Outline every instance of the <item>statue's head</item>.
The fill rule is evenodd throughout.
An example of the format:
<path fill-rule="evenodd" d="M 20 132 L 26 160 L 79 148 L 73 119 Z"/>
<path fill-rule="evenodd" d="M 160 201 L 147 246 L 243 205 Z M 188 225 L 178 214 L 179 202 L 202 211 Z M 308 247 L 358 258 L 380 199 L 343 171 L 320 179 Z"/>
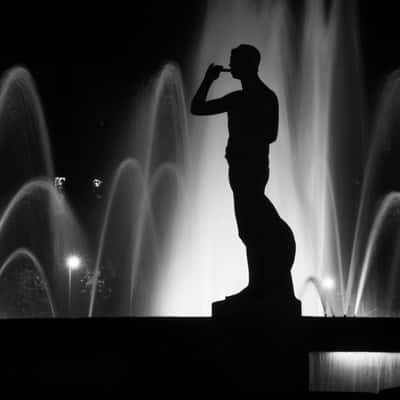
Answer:
<path fill-rule="evenodd" d="M 242 44 L 232 50 L 230 58 L 230 65 L 231 71 L 233 78 L 241 80 L 243 79 L 250 78 L 257 75 L 260 62 L 261 58 L 261 54 L 254 46 L 246 44 Z"/>

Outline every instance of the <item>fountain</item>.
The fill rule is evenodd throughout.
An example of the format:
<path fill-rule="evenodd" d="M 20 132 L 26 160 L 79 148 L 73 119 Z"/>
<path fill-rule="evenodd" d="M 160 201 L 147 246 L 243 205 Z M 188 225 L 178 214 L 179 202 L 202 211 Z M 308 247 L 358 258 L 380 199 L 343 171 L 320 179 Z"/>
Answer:
<path fill-rule="evenodd" d="M 40 294 L 40 287 L 46 299 L 48 312 L 43 315 L 67 315 L 67 295 L 65 259 L 71 251 L 77 251 L 85 255 L 86 241 L 82 231 L 66 199 L 53 185 L 54 170 L 47 129 L 40 101 L 31 76 L 25 68 L 17 67 L 5 73 L 0 85 L 0 111 L 2 182 L 2 210 L 0 220 L 0 262 L 1 280 L 8 283 L 2 286 L 4 295 L 7 291 L 7 287 L 18 287 L 17 282 L 21 277 L 12 270 L 16 270 L 37 280 L 37 293 Z M 2 304 L 2 314 L 8 317 L 35 316 L 29 313 L 10 315 L 9 310 L 12 304 Z M 43 302 L 43 299 L 31 298 L 32 302 Z M 12 296 L 5 296 L 13 301 L 18 301 Z"/>
<path fill-rule="evenodd" d="M 0 159 L 3 164 L 0 221 L 0 318 L 45 317 L 90 317 L 93 324 L 105 317 L 146 316 L 210 316 L 212 303 L 240 291 L 248 283 L 245 250 L 237 234 L 224 154 L 227 137 L 225 116 L 200 119 L 189 115 L 187 105 L 210 62 L 227 65 L 230 50 L 241 43 L 251 43 L 262 51 L 260 77 L 277 93 L 280 104 L 279 140 L 271 146 L 271 175 L 266 194 L 295 233 L 297 252 L 292 276 L 297 297 L 302 300 L 303 316 L 399 317 L 400 298 L 397 294 L 399 274 L 400 202 L 399 181 L 392 173 L 398 166 L 398 142 L 400 95 L 400 69 L 388 77 L 371 123 L 365 116 L 363 81 L 355 2 L 306 0 L 301 7 L 289 1 L 230 1 L 216 0 L 208 3 L 203 27 L 191 66 L 183 70 L 174 62 L 165 63 L 136 100 L 123 135 L 128 156 L 114 166 L 108 192 L 101 196 L 105 201 L 98 238 L 87 238 L 55 173 L 49 136 L 39 96 L 29 72 L 21 67 L 15 67 L 4 73 L 0 86 Z M 336 390 L 334 374 L 347 389 L 358 379 L 357 386 L 380 390 L 379 373 L 384 370 L 385 385 L 400 382 L 391 372 L 399 365 L 398 356 L 382 354 L 326 353 L 315 352 L 310 355 L 312 377 L 311 390 Z M 213 86 L 211 96 L 218 97 L 236 89 L 238 83 L 225 74 Z M 70 255 L 79 255 L 83 268 L 73 272 L 66 265 Z M 371 383 L 360 372 L 366 364 L 377 380 Z M 355 376 L 340 377 L 343 365 Z"/>
<path fill-rule="evenodd" d="M 297 296 L 303 292 L 303 287 L 310 278 L 321 280 L 327 275 L 336 277 L 340 294 L 331 306 L 334 314 L 347 314 L 345 296 L 349 260 L 355 217 L 357 209 L 355 204 L 360 195 L 360 188 L 353 183 L 360 180 L 362 175 L 363 155 L 354 155 L 364 141 L 362 110 L 363 100 L 353 3 L 347 5 L 335 2 L 327 9 L 322 2 L 312 1 L 306 2 L 301 25 L 297 25 L 290 2 L 232 2 L 229 7 L 222 1 L 210 3 L 206 14 L 204 30 L 193 69 L 194 82 L 199 82 L 209 62 L 225 65 L 228 61 L 230 49 L 242 42 L 254 44 L 262 53 L 260 76 L 278 95 L 280 102 L 280 124 L 278 141 L 271 146 L 271 177 L 267 189 L 267 194 L 294 231 L 298 250 L 292 275 Z M 227 170 L 223 154 L 226 141 L 226 122 L 223 116 L 203 121 L 193 121 L 192 135 L 195 148 L 201 146 L 203 158 L 196 160 L 197 203 L 210 218 L 199 222 L 196 249 L 203 257 L 194 268 L 208 268 L 210 276 L 209 298 L 214 300 L 239 291 L 247 282 L 245 254 L 237 237 L 234 224 L 231 194 L 226 182 Z M 216 97 L 238 88 L 230 77 L 224 76 L 215 83 L 211 95 Z M 303 315 L 321 315 L 320 299 L 316 295 L 303 298 Z M 350 168 L 354 173 L 342 175 L 342 169 Z M 347 100 L 353 112 L 349 114 L 346 108 Z M 335 68 L 341 61 L 341 69 Z"/>
<path fill-rule="evenodd" d="M 184 71 L 193 86 L 184 88 L 179 65 L 167 63 L 143 92 L 124 135 L 130 138 L 130 156 L 116 167 L 107 197 L 100 235 L 94 254 L 90 254 L 85 238 L 64 194 L 53 185 L 54 170 L 48 133 L 39 98 L 31 77 L 25 69 L 17 67 L 5 73 L 0 87 L 0 116 L 2 161 L 10 173 L 4 174 L 3 209 L 0 223 L 2 271 L 7 275 L 7 265 L 17 265 L 16 259 L 29 259 L 40 277 L 53 315 L 66 315 L 67 272 L 63 261 L 70 252 L 79 252 L 87 258 L 86 270 L 91 274 L 89 295 L 76 303 L 78 315 L 100 316 L 152 315 L 210 316 L 211 303 L 241 290 L 247 283 L 245 251 L 237 237 L 231 195 L 227 182 L 227 167 L 223 157 L 227 134 L 224 116 L 200 120 L 188 116 L 186 105 L 210 61 L 226 64 L 230 50 L 240 42 L 252 43 L 262 51 L 261 78 L 275 90 L 280 100 L 280 122 L 278 142 L 271 147 L 271 178 L 266 192 L 295 233 L 298 248 L 293 275 L 296 294 L 303 301 L 303 315 L 396 315 L 395 279 L 376 287 L 374 278 L 379 264 L 384 263 L 391 276 L 397 276 L 399 253 L 393 244 L 398 232 L 396 221 L 400 199 L 394 183 L 379 184 L 395 163 L 398 92 L 398 72 L 389 77 L 370 134 L 365 122 L 362 78 L 354 3 L 333 2 L 329 6 L 310 0 L 305 3 L 302 13 L 288 2 L 232 2 L 227 8 L 222 0 L 208 5 L 203 31 L 191 69 Z M 213 87 L 213 97 L 236 89 L 234 80 L 225 75 Z M 326 276 L 333 277 L 337 283 L 334 294 L 328 293 L 321 283 Z M 109 297 L 104 300 L 97 290 L 101 282 L 109 287 Z M 392 246 L 386 259 L 381 255 L 384 243 L 389 236 Z M 388 284 L 390 296 L 377 296 Z M 34 235 L 29 227 L 41 227 L 40 235 Z M 382 154 L 391 156 L 386 164 L 382 160 Z M 19 159 L 20 149 L 25 153 L 23 162 Z"/>
<path fill-rule="evenodd" d="M 391 172 L 396 164 L 394 133 L 398 124 L 396 111 L 398 104 L 398 72 L 389 77 L 371 130 L 364 114 L 364 98 L 355 2 L 328 2 L 306 1 L 301 12 L 288 2 L 232 2 L 228 8 L 223 0 L 210 3 L 207 10 L 203 32 L 191 75 L 198 84 L 210 62 L 227 65 L 230 49 L 241 43 L 254 44 L 262 53 L 260 76 L 278 95 L 280 102 L 280 121 L 278 141 L 271 146 L 271 176 L 266 193 L 293 230 L 297 241 L 297 254 L 292 274 L 297 296 L 302 299 L 303 315 L 329 315 L 386 316 L 393 315 L 393 303 L 370 275 L 376 264 L 388 263 L 389 276 L 395 278 L 398 267 L 398 252 L 395 245 L 398 229 L 394 217 L 398 212 L 396 180 L 390 181 Z M 223 116 L 210 118 L 206 121 L 193 121 L 191 130 L 194 147 L 201 146 L 203 158 L 196 160 L 197 201 L 210 220 L 199 222 L 197 251 L 205 257 L 196 268 L 208 267 L 211 275 L 208 296 L 213 300 L 238 291 L 247 283 L 245 256 L 234 227 L 231 193 L 226 183 L 227 172 L 223 153 L 227 137 L 226 122 Z M 233 80 L 225 74 L 214 84 L 210 97 L 217 97 L 237 89 Z M 376 256 L 384 233 L 392 246 L 386 259 Z M 334 293 L 328 293 L 321 283 L 327 277 L 333 277 L 337 284 Z M 391 308 L 376 307 L 376 297 L 387 304 L 391 302 Z M 396 281 L 390 280 L 390 293 L 395 293 Z"/>

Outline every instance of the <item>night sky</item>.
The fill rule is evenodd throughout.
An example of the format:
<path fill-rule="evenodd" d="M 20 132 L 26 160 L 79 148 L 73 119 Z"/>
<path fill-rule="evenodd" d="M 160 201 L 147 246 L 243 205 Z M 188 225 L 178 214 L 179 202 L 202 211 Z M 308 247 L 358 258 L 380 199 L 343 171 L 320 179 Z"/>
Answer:
<path fill-rule="evenodd" d="M 83 189 L 94 176 L 103 176 L 114 166 L 113 161 L 120 159 L 117 146 L 113 146 L 120 138 L 118 128 L 125 122 L 132 110 L 132 100 L 148 80 L 166 60 L 174 60 L 181 64 L 190 58 L 192 46 L 196 45 L 205 9 L 206 1 L 172 1 L 164 2 L 149 0 L 145 2 L 132 2 L 130 8 L 104 7 L 97 5 L 93 8 L 71 5 L 58 5 L 52 8 L 4 9 L 2 13 L 0 72 L 18 64 L 25 65 L 33 75 L 43 103 L 46 117 L 51 133 L 51 139 L 57 174 L 68 176 L 76 200 Z M 386 75 L 400 66 L 400 39 L 397 1 L 375 1 L 359 0 L 360 35 L 368 106 L 372 109 Z"/>

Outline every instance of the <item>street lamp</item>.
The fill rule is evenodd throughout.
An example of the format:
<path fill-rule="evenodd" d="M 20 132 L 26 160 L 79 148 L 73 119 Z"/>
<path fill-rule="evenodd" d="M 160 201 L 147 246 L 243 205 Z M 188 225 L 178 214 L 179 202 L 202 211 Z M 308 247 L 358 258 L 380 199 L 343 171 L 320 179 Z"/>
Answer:
<path fill-rule="evenodd" d="M 72 271 L 80 268 L 82 264 L 82 258 L 75 254 L 72 254 L 66 257 L 66 266 L 68 269 L 69 276 L 68 297 L 68 309 L 69 315 L 71 312 L 71 293 L 72 275 Z"/>

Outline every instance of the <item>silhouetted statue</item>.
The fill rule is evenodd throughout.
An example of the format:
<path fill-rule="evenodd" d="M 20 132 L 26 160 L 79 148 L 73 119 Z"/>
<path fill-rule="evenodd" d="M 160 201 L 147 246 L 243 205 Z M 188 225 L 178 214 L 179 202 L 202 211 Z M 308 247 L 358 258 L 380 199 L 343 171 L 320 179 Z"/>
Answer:
<path fill-rule="evenodd" d="M 294 260 L 295 252 L 295 240 L 292 232 L 286 223 L 282 220 L 274 207 L 264 194 L 265 188 L 269 178 L 269 145 L 277 139 L 279 116 L 279 106 L 277 96 L 258 76 L 258 69 L 260 62 L 260 53 L 255 47 L 243 44 L 231 51 L 230 69 L 226 69 L 221 66 L 210 64 L 205 77 L 192 101 L 191 112 L 196 115 L 212 115 L 227 112 L 229 137 L 225 155 L 229 168 L 229 182 L 233 192 L 235 213 L 239 235 L 246 247 L 249 271 L 249 286 L 238 294 L 227 298 L 234 308 L 247 309 L 246 304 L 251 308 L 255 302 L 281 304 L 281 311 L 286 303 L 291 303 L 294 298 L 293 288 L 290 273 Z M 232 77 L 241 81 L 242 89 L 213 100 L 207 100 L 208 92 L 213 82 L 219 77 L 220 73 L 231 71 Z"/>

